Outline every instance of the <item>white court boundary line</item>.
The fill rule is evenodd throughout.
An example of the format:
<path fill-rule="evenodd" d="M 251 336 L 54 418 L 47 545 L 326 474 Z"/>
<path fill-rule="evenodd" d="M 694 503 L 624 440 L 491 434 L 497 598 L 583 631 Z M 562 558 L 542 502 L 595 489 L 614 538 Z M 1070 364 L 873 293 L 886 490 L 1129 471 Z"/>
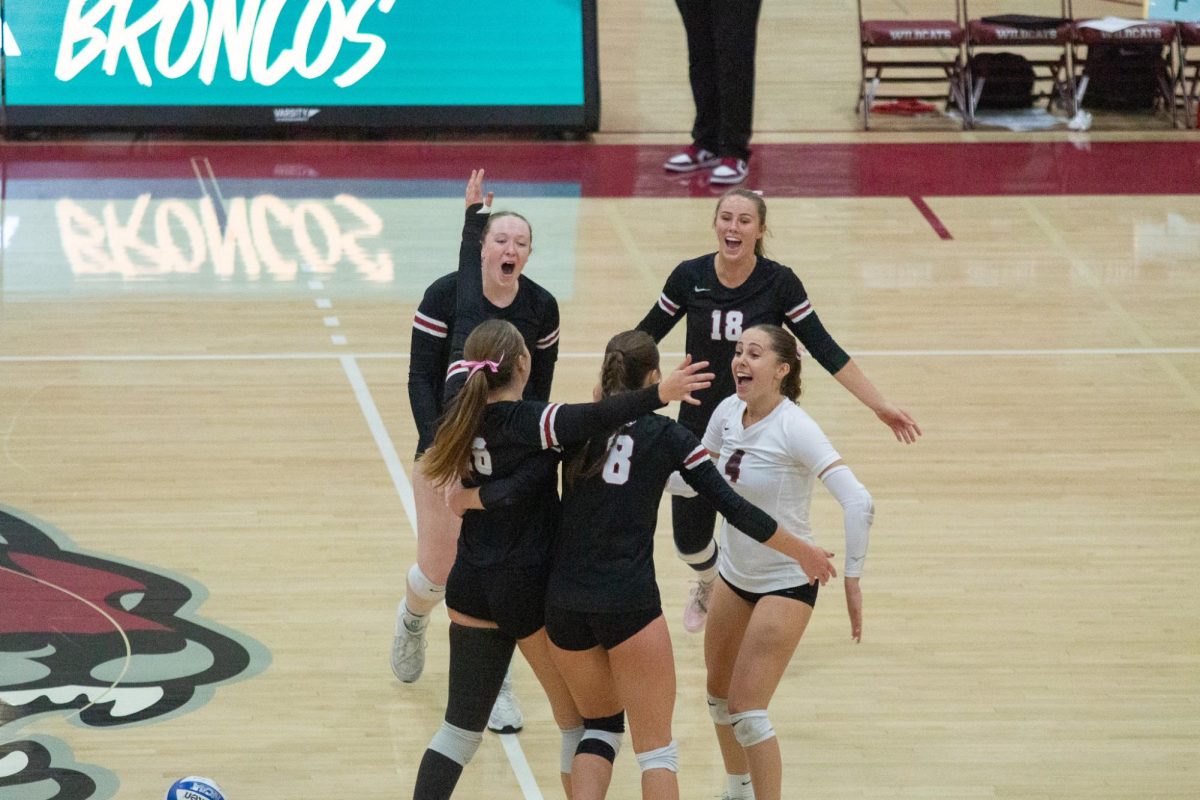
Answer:
<path fill-rule="evenodd" d="M 415 538 L 417 531 L 415 504 L 412 486 L 405 472 L 401 461 L 355 358 L 350 356 L 338 356 L 340 362 L 353 390 L 358 403 L 386 466 L 395 489 L 400 499 Z"/>
<path fill-rule="evenodd" d="M 0 355 L 0 363 L 46 363 L 65 362 L 97 363 L 259 361 L 334 360 L 349 358 L 353 360 L 407 360 L 410 354 L 399 352 L 369 352 L 350 354 L 327 352 L 270 353 L 218 354 L 156 354 L 96 355 L 85 354 L 37 355 Z M 1200 354 L 1200 346 L 1190 347 L 1079 348 L 969 349 L 854 350 L 854 357 L 1057 357 L 1070 356 L 1087 357 L 1118 355 L 1143 356 Z M 600 359 L 604 355 L 599 352 L 559 352 L 559 359 Z M 683 358 L 683 352 L 662 352 L 664 358 Z"/>
<path fill-rule="evenodd" d="M 415 505 L 412 486 L 409 480 L 355 357 L 344 355 L 338 357 L 389 473 L 415 537 L 417 533 Z M 544 800 L 516 734 L 504 734 L 499 736 L 515 776 L 526 800 Z"/>

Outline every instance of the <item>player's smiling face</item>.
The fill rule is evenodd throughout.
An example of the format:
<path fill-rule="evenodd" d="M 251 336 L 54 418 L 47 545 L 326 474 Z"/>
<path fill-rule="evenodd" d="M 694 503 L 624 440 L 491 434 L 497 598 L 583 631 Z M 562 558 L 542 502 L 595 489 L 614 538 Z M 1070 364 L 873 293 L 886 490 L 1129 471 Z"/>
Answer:
<path fill-rule="evenodd" d="M 483 243 L 481 256 L 485 283 L 505 288 L 513 286 L 517 281 L 531 253 L 531 232 L 528 224 L 518 216 L 504 216 L 496 219 L 491 223 Z"/>
<path fill-rule="evenodd" d="M 744 332 L 736 345 L 731 367 L 735 383 L 737 396 L 748 404 L 762 397 L 779 395 L 782 380 L 789 368 L 787 364 L 783 363 L 771 348 L 769 336 L 763 331 L 752 329 Z"/>
<path fill-rule="evenodd" d="M 737 261 L 744 258 L 753 258 L 755 245 L 764 236 L 764 228 L 755 203 L 748 198 L 737 195 L 731 195 L 723 200 L 718 207 L 714 225 L 718 243 L 718 250 L 727 261 Z"/>

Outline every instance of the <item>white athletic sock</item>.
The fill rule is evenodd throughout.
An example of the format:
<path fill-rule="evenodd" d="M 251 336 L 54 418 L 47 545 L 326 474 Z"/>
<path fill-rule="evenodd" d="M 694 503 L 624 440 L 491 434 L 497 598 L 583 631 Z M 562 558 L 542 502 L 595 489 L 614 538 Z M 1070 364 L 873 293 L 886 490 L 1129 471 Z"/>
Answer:
<path fill-rule="evenodd" d="M 423 630 L 427 625 L 429 620 L 427 615 L 419 615 L 412 613 L 409 609 L 405 600 L 402 600 L 398 607 L 396 633 L 399 634 L 406 630 L 412 633 L 418 633 Z"/>
<path fill-rule="evenodd" d="M 751 776 L 748 774 L 727 774 L 727 796 L 732 800 L 754 800 L 754 795 L 753 788 L 751 784 Z"/>

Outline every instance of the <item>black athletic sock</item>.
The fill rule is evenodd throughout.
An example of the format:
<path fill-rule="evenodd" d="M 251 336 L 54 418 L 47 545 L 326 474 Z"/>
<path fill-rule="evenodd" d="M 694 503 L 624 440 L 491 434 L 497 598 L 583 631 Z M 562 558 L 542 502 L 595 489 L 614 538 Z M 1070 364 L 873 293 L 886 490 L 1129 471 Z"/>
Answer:
<path fill-rule="evenodd" d="M 445 717 L 446 722 L 468 731 L 483 731 L 510 664 L 515 646 L 514 638 L 496 629 L 476 628 L 450 623 L 449 695 Z"/>
<path fill-rule="evenodd" d="M 413 795 L 413 800 L 447 800 L 451 796 L 464 767 L 446 756 L 433 750 L 427 749 L 421 762 Z"/>

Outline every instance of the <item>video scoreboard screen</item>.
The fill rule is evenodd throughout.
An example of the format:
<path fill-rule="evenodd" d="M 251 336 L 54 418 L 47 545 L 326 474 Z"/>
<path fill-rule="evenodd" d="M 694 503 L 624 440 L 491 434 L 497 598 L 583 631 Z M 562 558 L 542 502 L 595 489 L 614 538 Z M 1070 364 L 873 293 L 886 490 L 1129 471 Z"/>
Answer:
<path fill-rule="evenodd" d="M 585 131 L 598 127 L 599 95 L 596 61 L 595 0 L 0 0 L 4 29 L 4 95 L 9 126 L 308 126 L 540 128 Z"/>

